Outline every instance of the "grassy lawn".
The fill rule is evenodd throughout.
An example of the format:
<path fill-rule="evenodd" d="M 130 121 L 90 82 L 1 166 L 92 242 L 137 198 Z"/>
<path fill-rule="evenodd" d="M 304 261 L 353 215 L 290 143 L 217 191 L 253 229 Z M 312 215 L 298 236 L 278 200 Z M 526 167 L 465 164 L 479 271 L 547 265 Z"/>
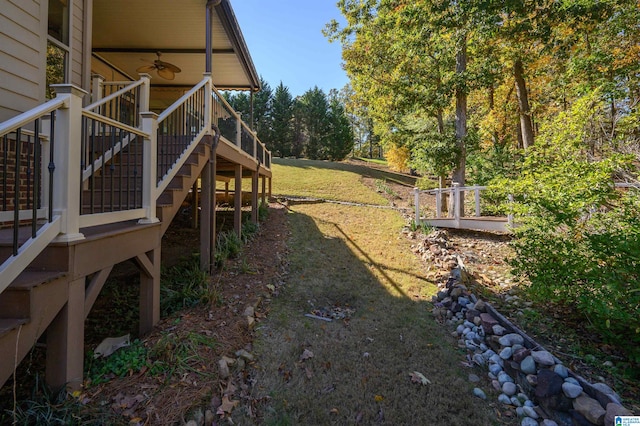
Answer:
<path fill-rule="evenodd" d="M 308 160 L 280 159 L 273 159 L 272 169 L 273 173 L 273 185 L 272 190 L 274 195 L 305 197 L 378 205 L 387 205 L 387 201 L 361 182 L 364 177 L 398 182 L 407 185 L 415 184 L 415 179 L 405 176 L 345 163 Z"/>
<path fill-rule="evenodd" d="M 472 396 L 472 386 L 467 379 L 468 372 L 458 366 L 463 359 L 448 332 L 433 320 L 429 301 L 437 286 L 425 279 L 425 268 L 410 250 L 410 242 L 399 234 L 404 222 L 398 212 L 373 208 L 320 203 L 291 206 L 288 214 L 290 230 L 290 271 L 280 295 L 272 301 L 269 316 L 259 327 L 254 345 L 258 358 L 255 374 L 256 385 L 253 397 L 268 401 L 261 411 L 266 425 L 375 424 L 403 425 L 424 424 L 493 424 L 491 410 L 484 402 Z M 359 184 L 359 174 L 344 169 L 342 164 L 287 160 L 274 166 L 274 193 L 351 201 L 370 202 L 378 199 L 378 195 Z M 327 322 L 305 316 L 306 313 L 347 313 L 346 317 Z M 430 385 L 412 383 L 410 374 L 416 370 L 430 380 Z M 239 410 L 232 415 L 237 425 L 249 422 L 245 412 Z"/>

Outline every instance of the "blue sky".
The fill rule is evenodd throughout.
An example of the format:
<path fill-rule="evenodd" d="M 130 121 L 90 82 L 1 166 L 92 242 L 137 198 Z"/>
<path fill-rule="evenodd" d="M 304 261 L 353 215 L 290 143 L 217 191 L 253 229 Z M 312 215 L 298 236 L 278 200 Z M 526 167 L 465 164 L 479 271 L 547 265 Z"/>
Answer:
<path fill-rule="evenodd" d="M 232 6 L 257 70 L 273 89 L 282 81 L 294 97 L 302 94 L 317 85 L 327 94 L 331 88 L 340 89 L 349 81 L 341 66 L 341 44 L 336 42 L 331 43 L 321 34 L 324 26 L 333 19 L 343 22 L 335 0 L 231 0 Z"/>

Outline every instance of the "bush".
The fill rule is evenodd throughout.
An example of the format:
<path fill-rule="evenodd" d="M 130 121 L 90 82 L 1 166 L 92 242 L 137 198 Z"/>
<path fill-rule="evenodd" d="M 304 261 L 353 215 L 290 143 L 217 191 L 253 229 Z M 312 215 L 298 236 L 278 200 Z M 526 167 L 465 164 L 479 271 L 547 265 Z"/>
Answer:
<path fill-rule="evenodd" d="M 640 362 L 640 238 L 640 195 L 636 189 L 623 193 L 615 189 L 613 177 L 619 170 L 630 166 L 632 158 L 612 155 L 608 158 L 593 159 L 584 148 L 584 134 L 581 130 L 590 120 L 584 109 L 594 108 L 583 103 L 576 103 L 573 111 L 559 116 L 556 122 L 542 131 L 534 147 L 529 150 L 516 179 L 497 181 L 497 191 L 505 200 L 508 193 L 514 195 L 515 202 L 508 207 L 515 215 L 517 224 L 513 246 L 517 255 L 511 262 L 514 273 L 526 276 L 530 282 L 528 292 L 531 298 L 540 302 L 557 304 L 584 317 L 588 325 L 609 343 L 613 343 L 626 352 L 631 361 Z"/>

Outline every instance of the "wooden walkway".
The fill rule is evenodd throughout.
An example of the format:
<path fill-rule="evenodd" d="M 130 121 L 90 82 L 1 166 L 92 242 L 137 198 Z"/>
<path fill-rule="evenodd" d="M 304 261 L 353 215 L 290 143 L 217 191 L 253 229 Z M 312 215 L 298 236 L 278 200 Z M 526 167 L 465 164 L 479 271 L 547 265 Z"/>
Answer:
<path fill-rule="evenodd" d="M 414 189 L 415 223 L 419 225 L 423 225 L 441 228 L 463 229 L 496 232 L 510 232 L 513 225 L 513 218 L 505 216 L 494 216 L 482 215 L 480 193 L 488 187 L 482 186 L 461 187 L 455 184 L 450 188 L 440 188 L 429 190 L 424 190 Z M 435 196 L 435 212 L 432 217 L 423 216 L 423 210 L 421 207 L 421 198 L 425 195 Z M 462 205 L 469 194 L 473 194 L 475 207 L 473 216 L 464 216 L 463 212 Z M 451 201 L 449 204 L 448 213 L 444 212 L 443 196 L 449 196 Z"/>

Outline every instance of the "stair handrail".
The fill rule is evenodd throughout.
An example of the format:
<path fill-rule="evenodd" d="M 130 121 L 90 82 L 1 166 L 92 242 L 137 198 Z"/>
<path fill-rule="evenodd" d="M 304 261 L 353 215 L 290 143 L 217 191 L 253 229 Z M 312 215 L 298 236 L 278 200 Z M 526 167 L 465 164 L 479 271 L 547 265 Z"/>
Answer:
<path fill-rule="evenodd" d="M 142 78 L 139 80 L 135 81 L 131 84 L 113 93 L 108 96 L 98 100 L 95 102 L 89 105 L 84 108 L 85 110 L 92 111 L 97 108 L 113 100 L 137 87 L 143 85 L 146 79 Z"/>
<path fill-rule="evenodd" d="M 67 95 L 62 95 L 50 100 L 45 103 L 18 115 L 0 124 L 0 137 L 10 133 L 40 117 L 44 116 L 62 107 L 68 102 L 69 96 Z"/>
<path fill-rule="evenodd" d="M 149 96 L 150 76 L 147 74 L 140 74 L 140 79 L 105 97 L 98 100 L 83 108 L 83 115 L 86 117 L 91 117 L 104 122 L 101 118 L 97 118 L 96 114 L 112 121 L 104 123 L 111 124 L 118 122 L 117 126 L 129 131 L 131 133 L 137 133 L 131 130 L 133 127 L 128 123 L 122 123 L 114 119 L 103 114 L 96 113 L 94 110 L 139 87 L 141 88 L 139 95 L 138 104 L 139 113 L 147 112 L 149 103 Z M 110 160 L 129 144 L 130 140 L 126 139 L 119 142 L 116 146 L 104 153 L 86 166 L 82 172 L 82 180 L 83 182 L 90 178 L 92 174 L 100 170 L 102 164 L 106 163 Z M 114 82 L 102 82 L 101 85 L 109 84 Z M 141 123 L 138 124 L 137 129 L 141 129 Z M 123 82 L 116 82 L 120 84 Z"/>
<path fill-rule="evenodd" d="M 14 240 L 14 253 L 5 260 L 0 266 L 0 294 L 4 291 L 15 279 L 42 251 L 61 232 L 61 216 L 55 215 L 52 210 L 49 198 L 49 206 L 46 211 L 50 219 L 36 231 L 34 230 L 31 237 L 24 243 L 18 247 Z M 19 130 L 23 127 L 34 123 L 38 120 L 51 115 L 55 111 L 69 106 L 72 94 L 58 94 L 57 97 L 18 115 L 0 124 L 0 138 Z M 41 140 L 49 140 L 49 134 L 40 134 L 40 129 L 34 129 Z M 47 177 L 43 176 L 43 180 L 47 181 L 47 187 L 54 183 Z M 49 197 L 49 189 L 42 187 L 42 193 Z M 49 160 L 48 155 L 43 155 L 43 163 Z M 14 206 L 19 215 L 20 206 Z M 14 232 L 14 239 L 18 236 Z"/>
<path fill-rule="evenodd" d="M 210 131 L 206 124 L 210 122 L 207 118 L 211 111 L 203 111 L 203 125 L 192 137 L 192 139 L 185 148 L 166 171 L 162 175 L 158 172 L 157 179 L 158 181 L 155 190 L 155 196 L 156 198 L 165 190 L 180 168 L 187 160 L 189 156 L 193 151 L 202 137 Z M 157 122 L 156 129 L 160 129 L 165 121 L 175 112 L 192 98 L 199 91 L 205 89 L 206 91 L 203 100 L 207 106 L 207 98 L 209 95 L 209 90 L 213 87 L 210 74 L 206 74 L 204 78 L 196 85 L 183 95 L 157 117 Z M 161 155 L 160 148 L 160 141 L 158 141 L 157 146 L 158 151 L 157 155 Z M 158 138 L 159 130 L 152 136 Z"/>

